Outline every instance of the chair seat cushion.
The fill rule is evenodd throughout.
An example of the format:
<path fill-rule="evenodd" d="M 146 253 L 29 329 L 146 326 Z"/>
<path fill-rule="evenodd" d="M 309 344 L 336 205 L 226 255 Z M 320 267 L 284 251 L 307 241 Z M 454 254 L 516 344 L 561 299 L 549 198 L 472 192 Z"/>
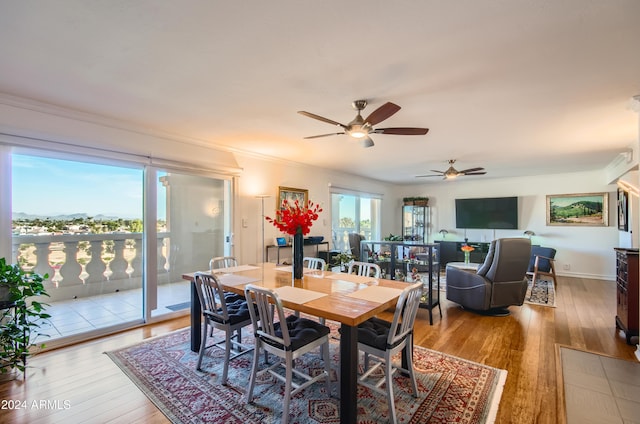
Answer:
<path fill-rule="evenodd" d="M 245 300 L 245 297 L 241 295 L 230 292 L 225 292 L 224 294 L 225 300 L 227 304 L 236 302 L 238 300 Z"/>
<path fill-rule="evenodd" d="M 389 331 L 390 331 L 391 323 L 376 317 L 372 317 L 358 326 L 358 342 L 382 350 L 386 350 Z"/>
<path fill-rule="evenodd" d="M 250 320 L 250 315 L 247 303 L 245 299 L 242 297 L 232 302 L 227 301 L 227 305 L 228 321 L 221 318 L 223 314 L 222 308 L 217 310 L 217 315 L 208 313 L 205 310 L 204 314 L 211 320 L 221 324 L 234 324 L 248 320 Z"/>
<path fill-rule="evenodd" d="M 327 326 L 321 324 L 316 321 L 291 315 L 286 318 L 286 323 L 288 330 L 291 344 L 289 350 L 294 351 L 316 340 L 329 334 L 330 330 Z M 284 346 L 267 338 L 263 338 L 263 341 L 271 345 L 284 349 Z M 275 332 L 278 337 L 282 337 L 281 324 L 280 322 L 274 324 Z"/>

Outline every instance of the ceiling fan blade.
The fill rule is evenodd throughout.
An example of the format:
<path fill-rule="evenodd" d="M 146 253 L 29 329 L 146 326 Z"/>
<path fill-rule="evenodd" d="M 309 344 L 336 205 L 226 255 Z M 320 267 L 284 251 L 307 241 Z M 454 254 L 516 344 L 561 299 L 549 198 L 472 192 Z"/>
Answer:
<path fill-rule="evenodd" d="M 435 172 L 440 174 L 443 175 L 445 174 L 445 171 L 434 170 L 430 170 L 431 172 Z"/>
<path fill-rule="evenodd" d="M 364 121 L 367 122 L 372 126 L 376 125 L 376 124 L 385 120 L 397 112 L 401 109 L 401 107 L 391 102 L 387 102 L 372 112 Z"/>
<path fill-rule="evenodd" d="M 330 124 L 339 126 L 343 128 L 347 128 L 346 127 L 345 125 L 333 120 L 305 111 L 298 111 L 299 114 L 315 119 L 325 122 Z"/>
<path fill-rule="evenodd" d="M 416 178 L 429 177 L 442 177 L 442 174 L 438 175 L 420 175 L 416 176 Z"/>
<path fill-rule="evenodd" d="M 312 136 L 304 137 L 304 139 L 312 139 L 324 137 L 337 135 L 341 135 L 345 134 L 344 132 L 341 132 L 337 133 L 331 133 L 318 135 Z"/>
<path fill-rule="evenodd" d="M 484 175 L 487 173 L 483 171 L 484 172 L 467 172 L 463 174 L 465 175 Z"/>
<path fill-rule="evenodd" d="M 459 171 L 461 173 L 466 173 L 479 171 L 483 171 L 485 169 L 481 167 L 476 167 L 478 168 L 472 168 Z"/>
<path fill-rule="evenodd" d="M 377 133 L 387 134 L 404 135 L 425 135 L 430 130 L 426 128 L 411 128 L 407 127 L 403 128 L 388 128 L 376 129 L 372 132 Z"/>

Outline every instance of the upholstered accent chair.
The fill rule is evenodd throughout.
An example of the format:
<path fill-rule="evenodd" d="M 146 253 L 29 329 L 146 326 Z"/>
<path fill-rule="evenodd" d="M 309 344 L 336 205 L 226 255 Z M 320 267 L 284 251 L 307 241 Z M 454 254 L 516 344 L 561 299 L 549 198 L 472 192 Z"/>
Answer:
<path fill-rule="evenodd" d="M 527 273 L 532 276 L 532 280 L 534 284 L 538 276 L 546 276 L 552 279 L 554 286 L 557 285 L 555 269 L 555 261 L 556 249 L 553 248 L 534 245 L 531 250 L 531 256 Z"/>
<path fill-rule="evenodd" d="M 531 255 L 531 247 L 530 240 L 525 238 L 505 238 L 492 241 L 484 263 L 479 267 L 476 273 L 450 266 L 446 270 L 446 298 L 459 304 L 466 309 L 496 315 L 507 315 L 509 305 L 523 305 L 528 283 L 527 283 L 526 275 Z"/>
<path fill-rule="evenodd" d="M 361 252 L 360 248 L 361 242 L 364 238 L 364 237 L 357 233 L 349 233 L 348 236 L 349 247 L 351 254 L 355 256 L 355 261 L 361 261 Z"/>

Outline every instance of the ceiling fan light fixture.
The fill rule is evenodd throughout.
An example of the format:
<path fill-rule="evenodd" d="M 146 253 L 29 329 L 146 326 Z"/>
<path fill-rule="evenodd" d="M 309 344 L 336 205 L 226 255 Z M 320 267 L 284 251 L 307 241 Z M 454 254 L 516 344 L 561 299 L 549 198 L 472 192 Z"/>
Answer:
<path fill-rule="evenodd" d="M 347 131 L 347 132 L 351 137 L 359 139 L 366 137 L 368 135 L 368 131 L 364 130 L 363 126 L 358 125 L 354 125 L 354 126 Z"/>
<path fill-rule="evenodd" d="M 374 144 L 373 140 L 369 137 L 366 137 L 362 139 L 362 146 L 366 148 L 374 146 Z"/>

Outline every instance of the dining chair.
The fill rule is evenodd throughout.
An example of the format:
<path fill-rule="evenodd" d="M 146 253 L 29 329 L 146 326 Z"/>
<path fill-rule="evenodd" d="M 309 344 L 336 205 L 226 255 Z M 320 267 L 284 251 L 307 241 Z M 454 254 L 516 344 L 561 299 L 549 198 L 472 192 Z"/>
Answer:
<path fill-rule="evenodd" d="M 220 347 L 223 343 L 225 352 L 223 373 L 221 383 L 226 386 L 229 362 L 233 359 L 254 349 L 242 344 L 242 328 L 251 324 L 251 316 L 247 302 L 241 297 L 230 302 L 226 298 L 219 280 L 214 274 L 198 272 L 194 276 L 194 282 L 201 306 L 204 323 L 202 330 L 202 336 L 196 369 L 200 371 L 205 350 L 211 347 Z M 213 335 L 213 329 L 224 331 L 226 337 L 207 346 L 207 336 L 210 330 Z M 235 348 L 236 353 L 231 354 L 231 347 Z"/>
<path fill-rule="evenodd" d="M 325 270 L 326 268 L 326 262 L 324 259 L 315 257 L 304 257 L 303 260 L 303 266 L 310 269 L 319 270 Z"/>
<path fill-rule="evenodd" d="M 364 352 L 364 373 L 358 378 L 358 383 L 386 397 L 388 405 L 390 421 L 394 424 L 397 422 L 393 390 L 393 375 L 396 370 L 402 371 L 409 376 L 414 397 L 419 396 L 413 368 L 413 328 L 422 293 L 422 283 L 418 282 L 404 289 L 399 297 L 392 322 L 373 317 L 358 326 L 358 349 Z M 403 352 L 403 356 L 407 369 L 403 368 L 404 364 L 393 364 L 392 357 L 399 352 Z M 372 375 L 377 376 L 376 371 L 384 365 L 384 376 L 375 380 L 375 382 L 370 381 Z M 369 355 L 375 356 L 378 360 L 377 364 L 369 368 Z M 380 388 L 384 382 L 385 389 Z"/>
<path fill-rule="evenodd" d="M 355 269 L 357 275 L 370 277 L 373 270 L 373 278 L 380 278 L 381 274 L 381 269 L 379 265 L 373 263 L 365 262 L 353 261 L 349 263 L 348 274 L 352 274 Z"/>
<path fill-rule="evenodd" d="M 222 256 L 220 257 L 215 257 L 211 259 L 209 263 L 210 271 L 212 271 L 216 269 L 220 269 L 234 267 L 239 265 L 235 257 L 229 256 Z"/>
<path fill-rule="evenodd" d="M 258 375 L 268 373 L 285 383 L 284 399 L 282 417 L 282 424 L 288 423 L 290 399 L 299 392 L 314 383 L 324 378 L 326 383 L 327 397 L 331 394 L 330 379 L 329 340 L 329 328 L 315 321 L 293 315 L 285 316 L 282 303 L 277 293 L 267 288 L 249 284 L 245 288 L 245 297 L 250 304 L 255 304 L 255 308 L 248 308 L 255 335 L 255 348 L 250 380 L 246 398 L 246 403 L 251 403 L 253 399 L 253 391 Z M 318 347 L 322 347 L 321 354 L 324 364 L 324 371 L 313 376 L 304 373 L 294 368 L 294 360 Z M 280 360 L 258 372 L 260 353 L 261 349 L 278 357 Z M 274 370 L 281 365 L 285 367 L 285 376 Z M 304 380 L 302 384 L 293 381 L 293 373 Z"/>

